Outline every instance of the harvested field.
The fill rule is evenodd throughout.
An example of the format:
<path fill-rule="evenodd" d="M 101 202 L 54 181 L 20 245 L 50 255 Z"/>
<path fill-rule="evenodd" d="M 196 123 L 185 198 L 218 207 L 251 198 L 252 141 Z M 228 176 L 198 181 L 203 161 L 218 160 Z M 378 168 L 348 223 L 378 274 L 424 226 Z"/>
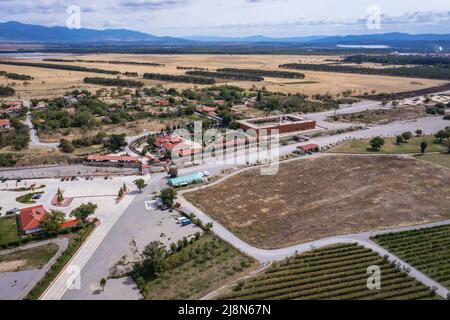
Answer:
<path fill-rule="evenodd" d="M 439 298 L 428 288 L 399 270 L 393 265 L 369 249 L 350 244 L 351 245 L 338 245 L 311 251 L 286 260 L 280 263 L 275 264 L 264 273 L 241 283 L 232 290 L 222 296 L 223 299 L 248 300 L 358 300 L 408 300 L 435 299 Z M 379 266 L 382 276 L 380 290 L 369 290 L 367 286 L 368 268 L 374 265 Z"/>
<path fill-rule="evenodd" d="M 228 228 L 243 240 L 261 248 L 279 248 L 327 237 L 403 226 L 420 224 L 447 219 L 450 215 L 450 172 L 443 168 L 442 170 L 428 163 L 412 159 L 389 156 L 333 156 L 329 155 L 306 160 L 298 160 L 281 164 L 279 173 L 274 176 L 260 176 L 259 170 L 253 169 L 231 177 L 223 182 L 206 189 L 193 192 L 185 195 L 188 200 Z"/>
<path fill-rule="evenodd" d="M 212 71 L 222 68 L 233 68 L 271 70 L 283 70 L 278 67 L 280 64 L 301 62 L 306 63 L 325 63 L 327 59 L 334 57 L 326 56 L 278 55 L 274 56 L 264 55 L 159 55 L 102 54 L 96 55 L 71 56 L 70 59 L 114 61 L 129 61 L 159 63 L 165 66 L 125 65 L 104 64 L 106 63 L 60 62 L 54 64 L 63 64 L 125 72 L 135 72 L 139 73 L 139 78 L 128 78 L 143 81 L 148 86 L 160 84 L 181 89 L 192 88 L 194 84 L 184 83 L 176 83 L 142 79 L 142 75 L 146 72 L 179 75 L 184 74 L 187 70 L 177 69 L 177 66 L 206 68 Z M 398 92 L 418 90 L 443 84 L 445 81 L 422 79 L 379 76 L 375 76 L 308 71 L 304 80 L 275 78 L 265 77 L 265 81 L 260 82 L 244 81 L 236 81 L 220 79 L 218 83 L 235 85 L 250 89 L 255 85 L 259 87 L 265 87 L 270 91 L 289 93 L 304 93 L 308 95 L 329 93 L 338 94 L 351 89 L 357 96 L 365 93 Z M 16 82 L 15 89 L 23 98 L 42 97 L 61 95 L 67 91 L 77 88 L 85 88 L 94 92 L 99 86 L 83 84 L 84 77 L 95 77 L 99 74 L 70 71 L 46 69 L 31 67 L 3 65 L 2 70 L 30 75 L 35 79 L 25 86 L 22 82 Z M 13 82 L 6 79 L 0 79 L 0 85 Z M 43 62 L 42 60 L 36 59 L 31 62 Z"/>

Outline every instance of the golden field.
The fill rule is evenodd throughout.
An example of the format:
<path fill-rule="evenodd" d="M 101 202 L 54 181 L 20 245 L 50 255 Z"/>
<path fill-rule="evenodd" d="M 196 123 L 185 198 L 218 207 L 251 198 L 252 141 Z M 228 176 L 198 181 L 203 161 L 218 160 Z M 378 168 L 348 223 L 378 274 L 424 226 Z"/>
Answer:
<path fill-rule="evenodd" d="M 146 55 L 122 54 L 88 54 L 90 55 L 70 56 L 65 59 L 136 61 L 136 62 L 154 62 L 164 64 L 164 67 L 107 64 L 103 63 L 89 63 L 71 62 L 66 64 L 126 72 L 138 72 L 140 76 L 146 72 L 173 74 L 184 74 L 186 70 L 178 70 L 176 66 L 207 68 L 211 70 L 228 67 L 279 70 L 278 66 L 281 64 L 298 62 L 309 63 L 324 63 L 331 59 L 339 59 L 339 56 L 271 55 Z M 347 90 L 352 90 L 357 94 L 374 91 L 379 92 L 397 92 L 421 89 L 442 84 L 446 81 L 422 79 L 380 76 L 347 74 L 305 71 L 306 76 L 305 80 L 290 79 L 266 78 L 264 82 L 232 81 L 219 82 L 251 89 L 255 84 L 258 88 L 265 87 L 270 91 L 289 93 L 304 93 L 308 95 L 330 93 L 335 95 Z M 0 65 L 0 70 L 30 75 L 36 78 L 26 86 L 21 82 L 10 80 L 4 77 L 0 77 L 0 85 L 10 84 L 16 82 L 14 87 L 21 98 L 40 98 L 57 96 L 76 88 L 85 88 L 92 91 L 98 90 L 99 86 L 87 85 L 82 82 L 85 76 L 114 77 L 107 75 L 30 67 L 24 67 Z M 191 88 L 192 84 L 143 80 L 147 86 L 162 84 L 167 87 L 175 87 L 180 89 Z M 41 59 L 28 59 L 25 61 L 42 62 Z M 62 64 L 60 61 L 55 64 Z"/>

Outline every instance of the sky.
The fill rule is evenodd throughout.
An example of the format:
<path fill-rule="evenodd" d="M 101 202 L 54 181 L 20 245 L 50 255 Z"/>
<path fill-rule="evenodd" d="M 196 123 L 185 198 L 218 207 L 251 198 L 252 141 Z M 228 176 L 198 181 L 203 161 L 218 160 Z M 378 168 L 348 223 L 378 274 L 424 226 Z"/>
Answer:
<path fill-rule="evenodd" d="M 212 36 L 235 37 L 262 35 L 274 37 L 295 37 L 299 36 L 359 34 L 394 32 L 423 33 L 450 33 L 450 0 L 288 0 L 71 0 L 0 0 L 0 21 L 13 21 L 50 26 L 65 26 L 70 15 L 67 10 L 72 4 L 81 8 L 80 23 L 82 28 L 104 29 L 109 28 L 124 28 L 164 36 Z"/>

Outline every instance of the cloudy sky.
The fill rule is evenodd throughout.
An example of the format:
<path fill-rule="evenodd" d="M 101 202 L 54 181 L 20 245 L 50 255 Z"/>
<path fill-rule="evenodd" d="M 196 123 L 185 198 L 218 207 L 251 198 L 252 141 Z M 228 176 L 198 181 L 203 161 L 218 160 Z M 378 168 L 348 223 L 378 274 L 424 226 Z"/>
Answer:
<path fill-rule="evenodd" d="M 85 28 L 103 29 L 108 28 L 125 28 L 158 35 L 181 36 L 203 35 L 232 36 L 264 35 L 277 37 L 319 35 L 354 34 L 382 32 L 437 33 L 450 33 L 450 1 L 445 0 L 273 0 L 58 0 L 0 0 L 0 21 L 13 20 L 28 23 L 41 24 L 51 26 L 65 26 L 68 18 L 67 7 L 75 4 L 81 8 L 81 26 Z M 374 21 L 380 21 L 381 29 L 367 28 L 367 17 Z"/>

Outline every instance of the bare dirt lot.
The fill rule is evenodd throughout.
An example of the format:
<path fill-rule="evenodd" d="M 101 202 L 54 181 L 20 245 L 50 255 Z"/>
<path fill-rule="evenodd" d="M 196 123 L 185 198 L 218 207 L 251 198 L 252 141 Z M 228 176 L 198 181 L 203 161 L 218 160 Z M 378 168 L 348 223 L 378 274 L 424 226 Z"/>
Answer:
<path fill-rule="evenodd" d="M 118 65 L 99 63 L 69 62 L 65 64 L 120 71 L 138 72 L 140 77 L 146 72 L 174 74 L 184 74 L 186 70 L 179 70 L 176 66 L 189 67 L 200 67 L 212 70 L 229 67 L 262 69 L 269 70 L 279 70 L 278 66 L 282 64 L 299 62 L 306 63 L 327 63 L 327 59 L 338 58 L 327 56 L 273 55 L 168 55 L 94 54 L 93 55 L 71 56 L 71 60 L 120 61 L 151 62 L 163 64 L 166 66 Z M 328 93 L 337 94 L 350 89 L 357 95 L 367 92 L 397 92 L 421 89 L 445 83 L 442 81 L 397 77 L 375 76 L 306 71 L 306 80 L 290 79 L 267 78 L 262 82 L 234 81 L 220 82 L 247 88 L 251 88 L 255 85 L 260 88 L 264 86 L 270 91 L 289 93 L 304 93 L 310 95 L 319 93 L 323 94 Z M 67 91 L 77 88 L 86 88 L 93 91 L 101 87 L 92 85 L 85 85 L 82 81 L 85 76 L 99 76 L 98 74 L 17 66 L 0 65 L 0 70 L 30 75 L 36 78 L 26 86 L 21 81 L 16 81 L 15 89 L 23 98 L 44 97 L 60 95 Z M 172 83 L 147 80 L 143 80 L 146 85 L 162 84 L 168 87 L 175 87 L 180 89 L 191 88 L 193 84 Z M 0 76 L 0 85 L 15 82 Z M 40 58 L 28 61 L 41 62 Z M 60 61 L 55 64 L 63 64 Z"/>
<path fill-rule="evenodd" d="M 188 200 L 219 221 L 245 241 L 262 248 L 279 248 L 327 237 L 402 226 L 421 224 L 450 218 L 450 172 L 427 163 L 411 159 L 388 156 L 325 156 L 312 159 L 289 162 L 281 165 L 279 173 L 275 176 L 261 176 L 258 170 L 252 170 L 241 173 L 207 189 L 185 194 Z"/>
<path fill-rule="evenodd" d="M 403 105 L 401 106 L 390 109 L 369 110 L 361 112 L 355 113 L 334 115 L 329 117 L 328 121 L 334 122 L 333 121 L 349 123 L 356 123 L 373 124 L 382 125 L 398 121 L 403 121 L 412 120 L 429 116 L 425 111 L 425 106 L 417 106 Z"/>

